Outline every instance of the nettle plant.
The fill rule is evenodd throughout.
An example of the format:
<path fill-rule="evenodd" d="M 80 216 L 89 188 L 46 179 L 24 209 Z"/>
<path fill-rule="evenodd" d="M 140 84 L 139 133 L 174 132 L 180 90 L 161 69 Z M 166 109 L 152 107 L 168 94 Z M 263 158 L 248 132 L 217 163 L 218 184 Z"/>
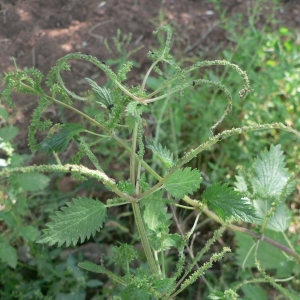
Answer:
<path fill-rule="evenodd" d="M 56 164 L 13 168 L 7 167 L 0 172 L 1 178 L 23 173 L 52 172 L 71 173 L 77 178 L 83 180 L 93 178 L 103 183 L 113 196 L 105 202 L 87 197 L 75 198 L 53 215 L 37 242 L 61 246 L 81 243 L 95 234 L 99 234 L 107 219 L 109 209 L 117 206 L 130 205 L 148 266 L 135 269 L 130 268 L 130 264 L 137 256 L 132 245 L 116 243 L 112 260 L 124 266 L 124 276 L 118 275 L 106 269 L 104 263 L 81 262 L 78 266 L 89 271 L 107 275 L 112 281 L 121 286 L 119 296 L 115 295 L 115 299 L 174 299 L 231 250 L 226 246 L 218 253 L 213 254 L 203 264 L 199 262 L 227 228 L 240 232 L 253 238 L 253 242 L 244 260 L 244 266 L 252 253 L 260 276 L 243 282 L 225 291 L 211 291 L 209 299 L 239 299 L 237 292 L 246 283 L 268 282 L 290 299 L 296 299 L 295 294 L 279 285 L 274 278 L 267 275 L 258 254 L 261 245 L 267 243 L 278 249 L 296 263 L 300 264 L 300 257 L 291 244 L 280 243 L 266 236 L 266 229 L 284 233 L 289 226 L 290 214 L 285 205 L 287 197 L 293 189 L 295 173 L 290 173 L 285 167 L 284 157 L 279 145 L 273 146 L 256 159 L 251 173 L 241 169 L 235 189 L 227 184 L 215 183 L 205 189 L 195 200 L 191 195 L 199 190 L 202 181 L 201 172 L 186 165 L 201 152 L 209 150 L 216 144 L 232 136 L 254 131 L 276 129 L 290 132 L 298 137 L 300 133 L 283 123 L 263 124 L 227 130 L 215 135 L 214 130 L 232 110 L 232 97 L 226 87 L 219 83 L 203 79 L 191 80 L 189 75 L 195 70 L 209 66 L 227 66 L 239 74 L 244 83 L 239 95 L 243 100 L 250 91 L 249 81 L 246 73 L 237 66 L 224 60 L 203 61 L 182 69 L 170 54 L 171 28 L 165 25 L 153 33 L 166 32 L 166 42 L 162 49 L 150 51 L 147 56 L 153 61 L 140 86 L 128 87 L 124 82 L 132 66 L 132 62 L 126 62 L 116 74 L 110 67 L 93 56 L 76 53 L 61 58 L 51 70 L 46 81 L 51 94 L 46 93 L 41 86 L 43 76 L 37 69 L 31 69 L 6 73 L 5 88 L 1 95 L 12 107 L 11 92 L 34 94 L 38 97 L 38 105 L 33 114 L 29 132 L 29 143 L 31 150 L 55 155 Z M 220 118 L 211 128 L 211 138 L 180 157 L 175 157 L 167 147 L 144 138 L 146 121 L 143 117 L 148 106 L 189 88 L 204 84 L 210 85 L 224 92 L 227 98 L 227 106 Z M 112 88 L 101 87 L 93 80 L 86 78 L 92 90 L 85 96 L 78 95 L 66 88 L 60 73 L 69 70 L 68 60 L 82 60 L 94 64 L 106 74 L 112 83 Z M 128 153 L 128 169 L 123 171 L 124 179 L 118 182 L 103 169 L 95 153 L 98 145 L 112 139 Z M 220 224 L 220 228 L 214 232 L 203 248 L 194 254 L 190 244 L 199 218 L 203 213 Z M 74 112 L 90 124 L 89 131 L 83 125 L 74 123 L 54 124 L 44 116 L 43 112 L 54 103 Z M 167 211 L 175 205 L 179 210 L 195 210 L 194 224 L 188 233 L 170 233 L 172 219 L 178 224 L 177 216 Z M 92 117 L 73 107 L 72 100 L 91 101 L 98 104 L 99 112 Z M 70 164 L 62 164 L 58 153 L 65 151 L 71 140 L 77 143 L 77 152 L 72 158 Z M 149 93 L 146 89 L 147 79 L 154 71 L 163 79 L 159 88 Z M 178 257 L 172 271 L 166 272 L 166 257 L 170 249 L 177 252 Z M 258 228 L 256 232 L 231 224 L 239 220 L 253 224 Z M 145 158 L 146 147 L 159 163 L 154 170 Z M 168 64 L 175 69 L 171 76 L 166 75 L 158 65 Z M 41 142 L 36 142 L 37 131 L 48 131 L 48 136 Z M 85 156 L 94 167 L 90 169 L 80 163 Z M 86 142 L 88 134 L 97 137 L 91 142 Z M 152 176 L 153 186 L 147 184 Z"/>

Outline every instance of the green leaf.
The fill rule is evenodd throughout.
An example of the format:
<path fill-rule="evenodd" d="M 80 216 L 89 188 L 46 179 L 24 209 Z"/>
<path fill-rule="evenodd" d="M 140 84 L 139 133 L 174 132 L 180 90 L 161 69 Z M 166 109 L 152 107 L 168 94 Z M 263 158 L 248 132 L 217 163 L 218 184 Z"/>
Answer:
<path fill-rule="evenodd" d="M 266 292 L 264 289 L 257 285 L 251 284 L 246 284 L 248 285 L 243 285 L 241 289 L 245 295 L 246 296 L 250 299 L 268 300 L 268 297 Z"/>
<path fill-rule="evenodd" d="M 103 107 L 109 109 L 110 109 L 113 107 L 114 101 L 110 90 L 105 87 L 101 88 L 96 82 L 88 78 L 85 78 L 88 82 L 92 88 L 95 93 L 96 98 L 97 102 L 98 103 Z"/>
<path fill-rule="evenodd" d="M 291 216 L 291 212 L 288 209 L 285 204 L 280 204 L 276 209 L 274 213 L 271 217 L 268 222 L 267 227 L 268 228 L 275 231 L 280 231 L 278 232 L 284 231 L 288 228 L 289 228 Z M 267 213 L 271 208 L 271 203 L 270 201 L 258 200 L 253 200 L 253 204 L 256 210 L 256 214 L 259 218 L 261 218 L 256 221 L 258 224 L 263 224 Z"/>
<path fill-rule="evenodd" d="M 218 216 L 224 220 L 231 219 L 242 220 L 248 222 L 253 222 L 255 215 L 255 211 L 253 207 L 247 200 L 243 198 L 243 194 L 239 192 L 228 186 L 228 184 L 222 184 L 218 183 L 212 185 L 205 190 L 203 194 L 203 201 L 207 204 L 208 208 L 215 211 L 218 215 Z"/>
<path fill-rule="evenodd" d="M 40 151 L 46 153 L 50 154 L 54 151 L 57 152 L 64 151 L 67 147 L 70 141 L 74 136 L 80 132 L 84 131 L 84 129 L 81 125 L 77 124 L 70 123 L 68 124 L 62 125 L 61 129 L 60 129 L 59 133 L 55 134 L 52 135 L 40 143 Z"/>
<path fill-rule="evenodd" d="M 259 244 L 257 251 L 257 258 L 264 269 L 276 269 L 276 276 L 282 278 L 291 276 L 293 271 L 294 265 L 290 266 L 289 263 L 289 258 L 284 255 L 282 251 L 269 244 L 265 242 L 261 241 Z M 257 242 L 253 238 L 242 233 L 235 232 L 236 238 L 237 248 L 236 252 L 237 256 L 237 265 L 248 268 L 256 267 L 255 262 L 255 248 L 252 246 Z M 268 230 L 266 230 L 265 235 L 270 238 L 285 246 L 290 247 L 289 246 L 281 233 Z M 283 267 L 285 265 L 285 272 L 281 274 Z M 249 254 L 250 248 L 252 250 Z M 277 270 L 281 270 L 280 272 Z"/>
<path fill-rule="evenodd" d="M 75 198 L 72 202 L 68 202 L 65 206 L 61 208 L 61 211 L 56 212 L 56 215 L 51 216 L 52 222 L 46 224 L 48 228 L 43 231 L 44 235 L 38 239 L 37 243 L 47 243 L 50 245 L 57 243 L 59 247 L 65 243 L 68 247 L 72 242 L 75 246 L 79 239 L 83 242 L 85 238 L 89 239 L 91 235 L 94 236 L 101 228 L 107 216 L 107 211 L 106 207 L 102 202 L 88 198 Z"/>
<path fill-rule="evenodd" d="M 137 121 L 137 120 L 136 116 L 128 115 L 127 115 L 125 119 L 125 123 L 128 128 L 129 133 L 131 133 Z"/>
<path fill-rule="evenodd" d="M 97 279 L 92 279 L 87 281 L 86 282 L 86 286 L 90 288 L 94 288 L 98 287 L 103 286 L 103 282 Z"/>
<path fill-rule="evenodd" d="M 140 102 L 136 101 L 131 101 L 133 102 L 128 103 L 128 105 L 127 105 L 125 110 L 126 114 L 126 116 L 130 116 L 130 115 L 134 117 L 141 114 L 143 110 L 143 108 L 144 107 L 140 106 Z"/>
<path fill-rule="evenodd" d="M 156 233 L 149 237 L 151 247 L 156 251 L 158 252 L 168 250 L 173 247 L 177 249 L 182 249 L 184 244 L 184 242 L 181 236 L 177 234 L 170 234 L 162 233 L 158 232 L 160 233 Z"/>
<path fill-rule="evenodd" d="M 167 209 L 166 204 L 162 198 L 162 193 L 158 192 L 151 196 L 143 199 L 140 204 L 144 207 L 143 214 L 143 219 L 148 229 L 154 231 L 160 226 L 163 224 L 169 225 L 170 224 L 169 220 L 170 218 L 167 214 Z"/>
<path fill-rule="evenodd" d="M 144 288 L 140 288 L 137 286 L 132 284 L 132 285 L 127 286 L 121 293 L 120 295 L 122 299 L 123 300 L 141 300 L 141 299 L 145 300 L 149 300 L 150 298 L 148 293 L 146 289 Z"/>
<path fill-rule="evenodd" d="M 6 110 L 2 107 L 0 107 L 0 117 L 4 119 L 6 121 L 8 121 L 9 117 L 9 115 L 7 111 L 8 110 Z"/>
<path fill-rule="evenodd" d="M 104 267 L 91 262 L 82 262 L 78 264 L 79 266 L 80 267 L 88 271 L 96 273 L 105 274 L 107 270 Z"/>
<path fill-rule="evenodd" d="M 115 246 L 112 248 L 114 255 L 113 254 L 113 259 L 117 265 L 121 266 L 125 266 L 131 262 L 133 260 L 138 257 L 137 252 L 135 251 L 133 246 L 123 243 L 119 246 Z"/>
<path fill-rule="evenodd" d="M 169 178 L 167 180 L 164 185 L 165 189 L 174 197 L 179 199 L 183 197 L 188 194 L 190 194 L 199 189 L 200 185 L 201 181 L 202 183 L 201 173 L 196 169 L 193 170 L 189 167 L 182 170 L 178 170 Z"/>
<path fill-rule="evenodd" d="M 11 161 L 10 160 L 11 164 L 10 166 L 13 167 L 20 167 L 24 162 L 25 161 L 32 157 L 29 155 L 24 154 L 22 155 L 18 154 L 14 154 L 10 157 Z"/>
<path fill-rule="evenodd" d="M 258 158 L 256 158 L 253 168 L 254 168 L 254 175 L 247 176 L 247 183 L 244 176 L 241 175 L 236 177 L 237 182 L 235 184 L 238 191 L 247 191 L 249 195 L 248 197 L 252 200 L 258 219 L 255 221 L 259 224 L 264 224 L 264 221 L 271 210 L 274 203 L 277 207 L 270 219 L 268 221 L 267 228 L 276 231 L 284 231 L 289 227 L 290 221 L 290 212 L 284 204 L 285 196 L 289 194 L 292 190 L 294 185 L 294 182 L 288 180 L 290 176 L 289 172 L 285 167 L 285 158 L 281 150 L 280 145 L 275 146 L 271 145 L 270 150 L 264 150 Z"/>
<path fill-rule="evenodd" d="M 81 262 L 83 263 L 79 263 L 78 266 L 86 270 L 91 272 L 103 274 L 107 275 L 110 279 L 122 285 L 127 285 L 127 282 L 122 278 L 118 276 L 114 273 L 107 270 L 102 266 L 95 264 L 91 262 Z"/>
<path fill-rule="evenodd" d="M 26 191 L 30 191 L 32 192 L 42 190 L 48 186 L 50 179 L 46 175 L 38 173 L 21 173 L 23 174 L 11 175 L 9 179 L 9 180 L 12 185 L 16 188 L 22 188 L 22 190 Z"/>
<path fill-rule="evenodd" d="M 69 255 L 67 260 L 66 263 L 66 267 L 69 273 L 73 275 L 74 279 L 79 283 L 83 283 L 85 281 L 84 274 L 81 268 L 79 268 L 77 264 L 77 260 L 71 255 Z"/>
<path fill-rule="evenodd" d="M 119 189 L 123 192 L 128 193 L 126 194 L 131 195 L 135 193 L 135 189 L 133 185 L 128 181 L 119 181 L 117 185 Z"/>
<path fill-rule="evenodd" d="M 17 265 L 17 250 L 9 244 L 7 240 L 2 240 L 1 238 L 0 243 L 0 260 L 4 263 L 8 265 L 12 268 L 15 269 Z"/>
<path fill-rule="evenodd" d="M 166 278 L 164 279 L 156 280 L 153 285 L 153 286 L 157 291 L 162 293 L 164 292 L 168 292 L 169 289 L 173 287 L 174 281 L 174 279 L 172 278 Z"/>
<path fill-rule="evenodd" d="M 256 194 L 263 199 L 267 199 L 271 197 L 278 197 L 281 193 L 287 182 L 290 175 L 288 171 L 285 167 L 285 158 L 282 151 L 280 145 L 275 146 L 271 144 L 270 150 L 265 149 L 255 161 L 254 166 L 254 170 L 255 174 L 251 181 L 254 194 Z M 288 184 L 287 192 L 290 193 L 293 187 L 293 183 Z"/>
<path fill-rule="evenodd" d="M 241 192 L 247 192 L 248 190 L 247 184 L 245 178 L 242 176 L 235 176 L 236 180 L 237 181 L 233 184 L 235 185 L 237 190 Z"/>
<path fill-rule="evenodd" d="M 151 150 L 152 150 L 153 154 L 168 168 L 170 168 L 175 164 L 177 160 L 174 161 L 173 154 L 165 147 L 164 149 L 161 144 L 156 145 L 148 139 L 147 138 L 147 143 L 150 145 L 146 146 Z"/>
<path fill-rule="evenodd" d="M 19 129 L 17 127 L 13 126 L 8 126 L 6 127 L 0 128 L 0 141 L 7 142 L 15 138 L 19 131 Z"/>

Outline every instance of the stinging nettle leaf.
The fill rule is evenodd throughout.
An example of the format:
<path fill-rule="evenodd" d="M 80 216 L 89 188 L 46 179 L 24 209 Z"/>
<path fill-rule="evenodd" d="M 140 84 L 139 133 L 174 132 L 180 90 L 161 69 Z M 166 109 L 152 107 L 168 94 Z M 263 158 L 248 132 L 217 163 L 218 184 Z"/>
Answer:
<path fill-rule="evenodd" d="M 177 160 L 174 161 L 173 154 L 165 147 L 164 149 L 161 144 L 155 145 L 152 140 L 151 142 L 148 138 L 146 142 L 150 145 L 147 146 L 159 160 L 163 162 L 163 163 L 167 168 L 171 168 L 176 162 Z"/>
<path fill-rule="evenodd" d="M 201 173 L 196 169 L 191 170 L 191 168 L 189 167 L 182 170 L 178 170 L 168 179 L 167 180 L 164 185 L 165 189 L 174 197 L 179 199 L 183 197 L 188 194 L 190 194 L 198 190 L 202 181 Z"/>
<path fill-rule="evenodd" d="M 286 230 L 289 226 L 290 222 L 290 213 L 284 203 L 285 197 L 291 192 L 294 185 L 294 181 L 288 181 L 290 176 L 288 169 L 285 166 L 285 159 L 280 145 L 275 146 L 271 145 L 270 150 L 265 149 L 261 153 L 259 157 L 257 157 L 253 166 L 254 174 L 247 177 L 247 183 L 245 177 L 242 175 L 236 177 L 237 182 L 235 184 L 238 191 L 245 191 L 253 195 L 247 195 L 252 200 L 257 216 L 256 223 L 260 224 L 264 224 L 266 217 L 271 211 L 273 205 L 278 205 L 272 215 L 268 220 L 267 228 L 279 232 Z"/>
<path fill-rule="evenodd" d="M 285 168 L 285 158 L 281 149 L 280 145 L 275 146 L 271 144 L 270 150 L 265 149 L 255 161 L 254 166 L 255 175 L 251 180 L 252 187 L 255 194 L 259 195 L 262 199 L 267 199 L 271 197 L 278 197 L 281 193 L 287 182 L 290 175 L 287 168 Z M 293 182 L 288 184 L 287 193 L 290 193 L 293 187 Z"/>
<path fill-rule="evenodd" d="M 150 298 L 146 288 L 141 288 L 134 284 L 130 284 L 132 285 L 129 285 L 122 291 L 120 295 L 122 300 L 141 300 L 141 299 L 145 300 L 149 300 Z"/>
<path fill-rule="evenodd" d="M 109 109 L 110 109 L 113 107 L 114 103 L 113 97 L 111 93 L 110 89 L 109 89 L 105 87 L 101 87 L 94 81 L 88 78 L 85 78 L 88 82 L 92 88 L 95 93 L 96 99 L 98 100 L 97 103 L 98 103 L 103 107 Z"/>
<path fill-rule="evenodd" d="M 98 230 L 99 231 L 106 219 L 107 215 L 107 211 L 106 207 L 102 202 L 88 198 L 76 198 L 71 202 L 66 203 L 67 206 L 62 207 L 61 211 L 57 211 L 56 214 L 51 216 L 52 222 L 46 224 L 47 229 L 43 230 L 44 234 L 38 239 L 37 243 L 47 243 L 50 245 L 57 243 L 59 247 L 65 243 L 67 247 L 71 244 L 76 245 L 79 239 L 83 242 L 86 238 L 89 239 L 91 235 L 94 236 Z"/>
<path fill-rule="evenodd" d="M 280 204 L 276 209 L 274 213 L 270 218 L 268 221 L 267 228 L 276 231 L 280 232 L 284 231 L 288 228 L 290 224 L 291 214 L 285 204 Z M 258 224 L 263 224 L 266 216 L 268 212 L 271 208 L 271 203 L 270 201 L 258 200 L 253 200 L 253 204 L 256 210 L 256 214 L 260 219 L 256 220 Z"/>
<path fill-rule="evenodd" d="M 68 124 L 62 125 L 61 129 L 60 129 L 59 133 L 51 135 L 51 136 L 47 138 L 42 142 L 40 144 L 40 151 L 46 153 L 51 154 L 53 151 L 58 152 L 64 151 L 67 147 L 71 139 L 77 134 L 85 130 L 81 125 L 77 124 L 70 123 Z"/>
<path fill-rule="evenodd" d="M 208 208 L 215 211 L 221 219 L 226 220 L 231 219 L 242 220 L 248 222 L 253 222 L 256 217 L 255 214 L 255 209 L 247 199 L 243 198 L 243 194 L 237 191 L 234 191 L 234 189 L 226 184 L 217 183 L 212 185 L 205 190 L 203 194 L 203 201 L 207 204 Z"/>
<path fill-rule="evenodd" d="M 162 197 L 162 193 L 159 192 L 155 194 L 143 199 L 141 203 L 143 207 L 143 217 L 145 224 L 147 228 L 153 231 L 154 231 L 160 226 L 163 224 L 169 225 L 170 221 L 167 212 L 167 208 L 166 204 L 163 200 Z"/>

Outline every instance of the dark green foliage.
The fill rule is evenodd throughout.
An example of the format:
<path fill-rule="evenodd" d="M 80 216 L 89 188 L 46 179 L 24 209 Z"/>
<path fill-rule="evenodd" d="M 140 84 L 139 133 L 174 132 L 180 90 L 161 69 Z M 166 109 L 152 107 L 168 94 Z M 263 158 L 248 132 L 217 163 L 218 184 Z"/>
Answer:
<path fill-rule="evenodd" d="M 126 244 L 122 244 L 119 246 L 114 246 L 113 248 L 114 256 L 113 258 L 116 264 L 120 266 L 127 266 L 133 260 L 138 257 L 137 254 L 138 253 L 134 250 L 133 246 Z"/>
<path fill-rule="evenodd" d="M 203 194 L 203 200 L 207 205 L 209 209 L 216 211 L 219 217 L 225 220 L 223 221 L 233 219 L 238 220 L 240 219 L 247 222 L 253 222 L 256 217 L 254 207 L 245 199 L 243 194 L 239 192 L 233 190 L 233 188 L 228 186 L 228 184 L 223 184 L 217 183 L 212 185 L 205 190 Z"/>
<path fill-rule="evenodd" d="M 165 189 L 173 196 L 178 199 L 184 197 L 184 195 L 190 194 L 194 192 L 199 188 L 202 181 L 201 173 L 197 170 L 196 169 L 192 170 L 190 169 L 192 168 L 186 168 L 182 170 L 178 170 L 167 179 L 164 185 Z"/>
<path fill-rule="evenodd" d="M 174 159 L 173 154 L 165 147 L 163 148 L 161 144 L 156 145 L 152 142 L 149 140 L 147 140 L 148 146 L 146 147 L 153 151 L 153 153 L 167 168 L 171 168 L 177 161 L 177 159 Z"/>
<path fill-rule="evenodd" d="M 61 211 L 57 211 L 56 214 L 51 217 L 53 221 L 45 225 L 49 228 L 44 230 L 44 234 L 38 239 L 38 243 L 47 243 L 50 245 L 57 243 L 59 247 L 65 243 L 68 247 L 71 243 L 75 246 L 80 238 L 81 244 L 86 238 L 89 239 L 91 235 L 94 236 L 98 230 L 99 231 L 106 219 L 107 214 L 105 205 L 99 201 L 87 198 L 74 198 L 72 202 L 68 202 L 66 206 L 62 207 Z"/>
<path fill-rule="evenodd" d="M 64 151 L 67 147 L 71 139 L 77 134 L 83 131 L 84 131 L 84 129 L 81 125 L 77 124 L 73 124 L 69 123 L 71 124 L 66 124 L 61 126 L 59 133 L 51 135 L 40 144 L 39 147 L 40 151 L 46 153 L 50 154 L 53 152 L 59 152 Z"/>
<path fill-rule="evenodd" d="M 114 107 L 114 101 L 110 90 L 105 87 L 101 88 L 102 87 L 98 86 L 96 82 L 88 78 L 85 78 L 91 86 L 94 92 L 96 102 L 100 104 L 101 106 L 110 110 Z"/>

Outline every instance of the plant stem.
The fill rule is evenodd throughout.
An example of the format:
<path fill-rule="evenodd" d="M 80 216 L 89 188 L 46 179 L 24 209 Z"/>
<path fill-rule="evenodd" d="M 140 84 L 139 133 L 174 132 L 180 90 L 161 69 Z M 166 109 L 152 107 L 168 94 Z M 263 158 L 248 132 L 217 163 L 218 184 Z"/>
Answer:
<path fill-rule="evenodd" d="M 153 255 L 146 233 L 145 229 L 140 210 L 139 203 L 132 203 L 133 212 L 135 217 L 136 224 L 141 240 L 145 253 L 150 269 L 153 274 L 158 274 L 159 272 Z"/>
<path fill-rule="evenodd" d="M 136 180 L 135 173 L 136 163 L 135 165 L 136 160 L 135 156 L 136 152 L 137 134 L 138 130 L 138 120 L 135 124 L 133 131 L 132 138 L 132 142 L 130 158 L 130 178 L 131 184 L 135 187 Z"/>
<path fill-rule="evenodd" d="M 258 240 L 260 240 L 266 242 L 292 256 L 296 259 L 299 264 L 300 264 L 300 256 L 298 253 L 291 249 L 279 243 L 272 239 L 267 237 L 268 236 L 258 234 L 248 229 L 234 225 L 230 224 L 226 226 L 228 227 L 226 228 L 249 235 Z M 223 220 L 222 220 L 214 213 L 207 209 L 204 209 L 203 212 L 204 213 L 209 217 L 215 221 L 221 224 L 224 224 Z"/>
<path fill-rule="evenodd" d="M 158 270 L 146 233 L 142 217 L 141 215 L 139 203 L 132 203 L 132 206 L 135 219 L 137 228 L 139 233 L 144 250 L 150 269 L 153 274 L 158 274 Z M 132 185 L 137 188 L 136 184 L 138 184 L 136 176 L 136 149 L 138 129 L 139 124 L 139 120 L 136 120 L 132 135 L 132 143 L 130 153 L 130 180 Z"/>

